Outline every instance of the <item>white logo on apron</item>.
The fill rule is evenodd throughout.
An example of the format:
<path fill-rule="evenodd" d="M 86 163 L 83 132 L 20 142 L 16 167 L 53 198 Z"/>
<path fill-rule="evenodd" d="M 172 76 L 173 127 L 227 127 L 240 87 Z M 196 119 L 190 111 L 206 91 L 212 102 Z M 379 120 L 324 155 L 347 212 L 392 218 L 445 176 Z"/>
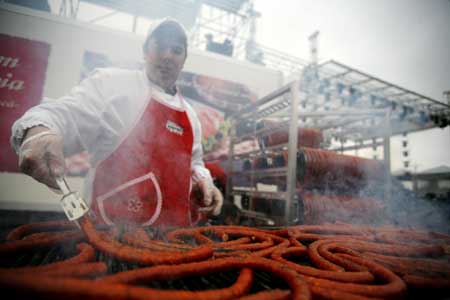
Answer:
<path fill-rule="evenodd" d="M 172 121 L 168 120 L 166 124 L 166 129 L 173 133 L 180 135 L 180 136 L 183 135 L 183 128 L 177 124 Z"/>

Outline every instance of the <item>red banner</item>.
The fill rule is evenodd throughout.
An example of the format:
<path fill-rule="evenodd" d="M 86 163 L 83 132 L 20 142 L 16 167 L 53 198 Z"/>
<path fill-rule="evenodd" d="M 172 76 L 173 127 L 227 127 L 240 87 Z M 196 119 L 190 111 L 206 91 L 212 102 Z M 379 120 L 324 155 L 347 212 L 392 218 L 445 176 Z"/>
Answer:
<path fill-rule="evenodd" d="M 30 107 L 37 105 L 41 101 L 46 74 L 50 45 L 46 43 L 0 34 L 0 138 L 0 171 L 7 172 L 18 172 L 18 160 L 16 155 L 12 150 L 9 144 L 9 140 L 11 133 L 11 127 L 15 120 L 22 116 Z"/>

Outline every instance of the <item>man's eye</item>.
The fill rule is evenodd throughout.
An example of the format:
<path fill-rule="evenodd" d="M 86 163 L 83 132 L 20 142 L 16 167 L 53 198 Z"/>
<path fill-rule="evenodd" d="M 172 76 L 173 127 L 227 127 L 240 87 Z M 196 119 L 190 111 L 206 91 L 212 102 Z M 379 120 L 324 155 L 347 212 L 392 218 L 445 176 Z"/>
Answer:
<path fill-rule="evenodd" d="M 183 47 L 173 47 L 172 50 L 174 54 L 179 55 L 183 54 L 184 50 Z"/>

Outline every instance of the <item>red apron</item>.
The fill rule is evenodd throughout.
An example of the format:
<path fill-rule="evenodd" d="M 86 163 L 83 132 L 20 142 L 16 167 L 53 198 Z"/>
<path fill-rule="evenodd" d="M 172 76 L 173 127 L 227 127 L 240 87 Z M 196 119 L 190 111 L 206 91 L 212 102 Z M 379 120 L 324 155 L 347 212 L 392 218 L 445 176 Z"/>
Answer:
<path fill-rule="evenodd" d="M 93 183 L 92 202 L 92 208 L 98 218 L 98 223 L 115 224 L 162 225 L 187 226 L 191 224 L 189 201 L 191 173 L 191 163 L 193 139 L 192 128 L 185 109 L 171 107 L 152 97 L 136 125 L 115 151 L 97 166 Z M 176 95 L 181 102 L 182 98 Z"/>

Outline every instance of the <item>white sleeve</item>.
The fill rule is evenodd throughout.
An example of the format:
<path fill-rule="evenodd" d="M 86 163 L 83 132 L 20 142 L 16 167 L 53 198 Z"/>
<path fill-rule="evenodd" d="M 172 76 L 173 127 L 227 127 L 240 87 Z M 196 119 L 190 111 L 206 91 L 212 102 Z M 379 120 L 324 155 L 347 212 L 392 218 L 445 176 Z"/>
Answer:
<path fill-rule="evenodd" d="M 207 178 L 212 179 L 211 175 L 209 171 L 205 166 L 203 160 L 203 155 L 202 142 L 201 144 L 202 137 L 201 124 L 198 117 L 193 108 L 189 106 L 187 110 L 190 118 L 191 123 L 193 131 L 193 140 L 192 159 L 191 164 L 192 174 L 192 178 L 193 182 L 197 182 L 200 180 Z"/>
<path fill-rule="evenodd" d="M 64 151 L 66 155 L 76 153 L 84 149 L 89 149 L 89 145 L 95 142 L 95 135 L 100 123 L 101 114 L 105 107 L 106 103 L 103 92 L 105 83 L 104 79 L 106 71 L 96 70 L 87 78 L 74 88 L 66 95 L 56 100 L 45 100 L 40 104 L 30 109 L 19 119 L 13 124 L 12 129 L 11 144 L 13 148 L 17 153 L 26 130 L 34 126 L 41 125 L 45 126 L 57 132 L 63 137 L 64 145 Z"/>

